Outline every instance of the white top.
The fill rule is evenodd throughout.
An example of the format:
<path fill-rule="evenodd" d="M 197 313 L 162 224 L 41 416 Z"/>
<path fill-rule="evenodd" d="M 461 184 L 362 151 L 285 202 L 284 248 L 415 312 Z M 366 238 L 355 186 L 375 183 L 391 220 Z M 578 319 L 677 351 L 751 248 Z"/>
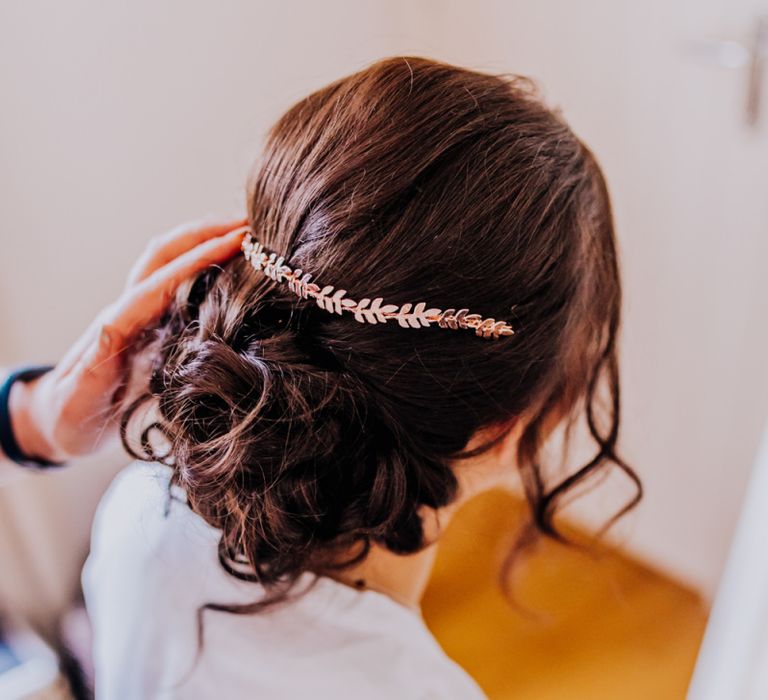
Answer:
<path fill-rule="evenodd" d="M 377 591 L 357 590 L 324 576 L 296 602 L 255 614 L 231 614 L 207 610 L 204 615 L 204 647 L 198 662 L 193 666 L 197 645 L 197 609 L 206 602 L 233 603 L 254 602 L 263 590 L 258 585 L 237 580 L 223 570 L 216 555 L 219 533 L 188 508 L 179 489 L 168 499 L 169 468 L 135 463 L 118 475 L 101 502 L 93 526 L 91 552 L 82 574 L 86 603 L 93 626 L 97 700 L 174 698 L 188 700 L 282 698 L 457 699 L 486 698 L 475 682 L 444 653 L 418 614 Z M 314 577 L 305 573 L 298 584 L 302 587 Z"/>

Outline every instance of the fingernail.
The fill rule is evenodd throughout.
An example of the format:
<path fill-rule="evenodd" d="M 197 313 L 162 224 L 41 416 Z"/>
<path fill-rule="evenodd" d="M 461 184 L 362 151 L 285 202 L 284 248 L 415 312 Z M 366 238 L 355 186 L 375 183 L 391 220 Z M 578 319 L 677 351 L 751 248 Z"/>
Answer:
<path fill-rule="evenodd" d="M 112 335 L 108 327 L 104 326 L 101 330 L 100 337 L 100 343 L 101 347 L 105 350 L 109 350 L 111 348 L 113 340 Z"/>

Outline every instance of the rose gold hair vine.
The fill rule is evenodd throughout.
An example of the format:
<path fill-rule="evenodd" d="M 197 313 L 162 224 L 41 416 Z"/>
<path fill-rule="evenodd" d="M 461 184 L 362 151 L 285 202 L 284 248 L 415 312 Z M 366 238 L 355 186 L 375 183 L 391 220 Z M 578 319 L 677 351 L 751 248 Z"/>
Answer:
<path fill-rule="evenodd" d="M 463 328 L 474 329 L 477 336 L 496 339 L 514 334 L 513 328 L 506 322 L 489 318 L 483 319 L 479 314 L 470 314 L 467 309 L 448 309 L 426 308 L 426 302 L 406 303 L 401 305 L 383 304 L 382 297 L 366 298 L 356 301 L 346 296 L 346 290 L 312 283 L 312 274 L 286 265 L 283 257 L 266 250 L 262 244 L 254 238 L 252 229 L 247 225 L 238 230 L 245 234 L 241 246 L 245 257 L 254 269 L 279 282 L 288 281 L 289 288 L 302 299 L 313 298 L 321 309 L 341 315 L 345 311 L 353 312 L 356 320 L 362 323 L 384 323 L 389 319 L 396 319 L 401 327 L 408 328 L 426 327 L 435 322 L 442 328 Z"/>

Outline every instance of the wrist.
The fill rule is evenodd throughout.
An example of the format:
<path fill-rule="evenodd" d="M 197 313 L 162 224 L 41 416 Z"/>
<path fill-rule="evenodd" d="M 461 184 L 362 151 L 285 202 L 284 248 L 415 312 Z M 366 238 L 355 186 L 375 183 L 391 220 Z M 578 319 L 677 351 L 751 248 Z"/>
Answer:
<path fill-rule="evenodd" d="M 52 441 L 47 435 L 38 408 L 40 404 L 38 397 L 39 392 L 45 378 L 45 375 L 28 381 L 15 381 L 11 387 L 8 397 L 8 406 L 11 428 L 18 447 L 27 458 L 58 462 L 63 461 L 67 457 L 56 449 Z"/>

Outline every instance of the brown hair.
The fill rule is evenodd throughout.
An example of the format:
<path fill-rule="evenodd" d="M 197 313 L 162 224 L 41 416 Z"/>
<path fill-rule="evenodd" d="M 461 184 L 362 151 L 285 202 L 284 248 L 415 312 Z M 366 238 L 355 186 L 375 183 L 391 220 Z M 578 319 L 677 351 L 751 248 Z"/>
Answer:
<path fill-rule="evenodd" d="M 220 560 L 233 575 L 284 590 L 305 570 L 317 569 L 335 547 L 361 544 L 361 557 L 373 541 L 399 553 L 415 552 L 425 545 L 419 507 L 441 508 L 455 499 L 458 481 L 449 462 L 490 447 L 463 451 L 478 429 L 500 427 L 499 440 L 515 419 L 528 415 L 519 444 L 519 467 L 535 526 L 543 533 L 559 537 L 553 518 L 566 493 L 613 463 L 634 479 L 640 499 L 638 478 L 616 453 L 619 424 L 619 382 L 616 343 L 622 301 L 611 210 L 604 179 L 594 157 L 558 114 L 543 105 L 531 83 L 523 78 L 479 73 L 420 57 L 382 60 L 303 98 L 275 123 L 248 187 L 249 222 L 260 241 L 296 266 L 358 298 L 380 296 L 394 304 L 423 301 L 441 308 L 468 308 L 482 316 L 509 320 L 517 334 L 497 340 L 481 339 L 469 330 L 403 329 L 393 322 L 371 325 L 326 312 L 252 269 L 242 257 L 207 271 L 181 289 L 170 311 L 146 336 L 144 351 L 153 363 L 148 391 L 123 414 L 123 437 L 127 448 L 129 419 L 142 401 L 157 400 L 161 421 L 142 430 L 140 459 L 163 459 L 152 451 L 149 430 L 159 426 L 170 442 L 168 460 L 194 511 L 221 531 Z M 563 480 L 549 484 L 538 459 L 547 424 L 554 414 L 572 423 L 582 416 L 597 447 L 594 458 Z M 602 386 L 609 401 L 599 401 Z"/>

